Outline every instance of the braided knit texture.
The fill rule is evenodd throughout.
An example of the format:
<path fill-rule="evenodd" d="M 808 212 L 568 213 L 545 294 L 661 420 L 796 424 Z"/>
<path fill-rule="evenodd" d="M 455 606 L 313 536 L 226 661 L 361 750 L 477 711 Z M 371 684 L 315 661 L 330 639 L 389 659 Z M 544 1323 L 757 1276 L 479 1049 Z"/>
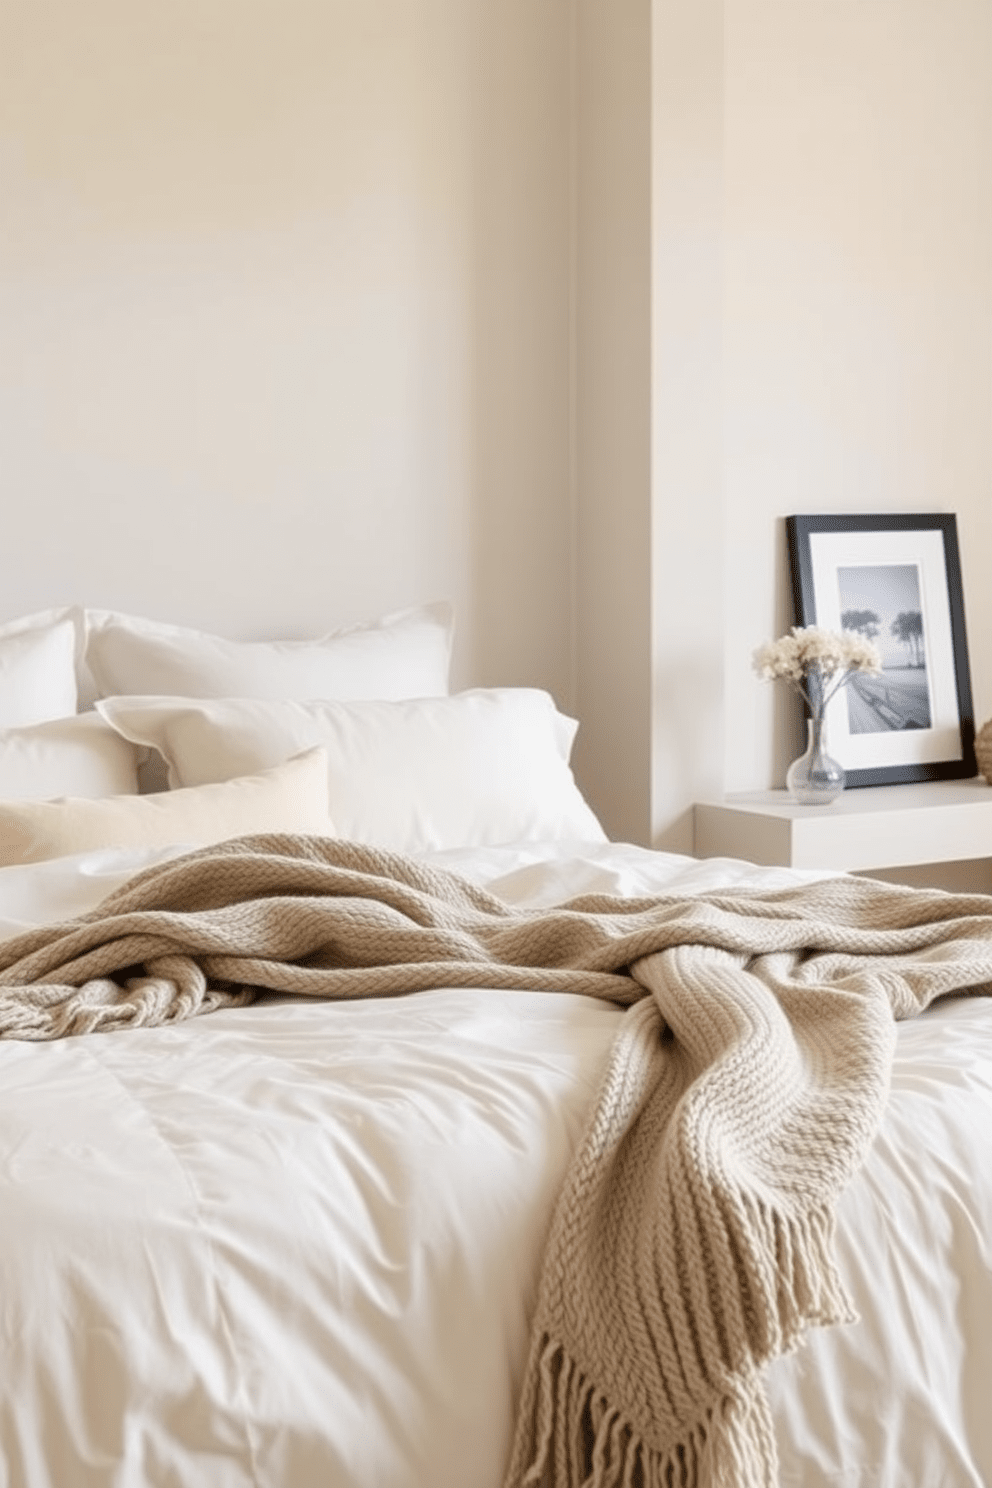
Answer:
<path fill-rule="evenodd" d="M 776 1481 L 775 1442 L 762 1382 L 763 1366 L 800 1343 L 809 1326 L 854 1321 L 831 1254 L 836 1200 L 871 1144 L 887 1095 L 896 1019 L 913 1016 L 947 992 L 988 992 L 992 979 L 992 901 L 841 877 L 772 892 L 741 889 L 636 900 L 590 895 L 550 910 L 518 911 L 458 877 L 393 854 L 331 839 L 267 836 L 216 845 L 145 871 L 81 919 L 33 930 L 0 945 L 0 1037 L 38 1040 L 172 1022 L 272 991 L 332 999 L 392 995 L 441 986 L 563 990 L 616 1001 L 627 1008 L 587 1127 L 560 1194 L 546 1251 L 506 1488 L 770 1488 Z"/>

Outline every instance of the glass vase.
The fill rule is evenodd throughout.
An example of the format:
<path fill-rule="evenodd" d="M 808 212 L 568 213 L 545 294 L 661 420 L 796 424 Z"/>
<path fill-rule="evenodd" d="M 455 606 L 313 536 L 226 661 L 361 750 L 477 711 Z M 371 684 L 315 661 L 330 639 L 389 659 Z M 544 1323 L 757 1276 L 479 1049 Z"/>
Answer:
<path fill-rule="evenodd" d="M 804 753 L 791 764 L 786 775 L 786 789 L 795 802 L 805 805 L 825 805 L 831 803 L 843 792 L 845 785 L 845 771 L 828 753 L 825 717 L 816 711 L 807 721 L 807 747 Z"/>

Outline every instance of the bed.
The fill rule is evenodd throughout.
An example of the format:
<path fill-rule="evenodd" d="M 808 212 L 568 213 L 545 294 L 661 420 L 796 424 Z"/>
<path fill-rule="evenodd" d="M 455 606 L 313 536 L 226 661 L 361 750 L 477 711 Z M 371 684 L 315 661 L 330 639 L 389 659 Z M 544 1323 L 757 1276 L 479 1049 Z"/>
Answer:
<path fill-rule="evenodd" d="M 227 965 L 199 1016 L 181 1016 L 134 974 L 132 1002 L 92 975 L 93 1000 L 29 996 L 17 975 L 0 996 L 0 1482 L 6 1488 L 166 1484 L 498 1488 L 525 1441 L 521 1406 L 535 1377 L 534 1335 L 563 1204 L 614 1068 L 621 1028 L 643 1001 L 639 981 L 609 996 L 568 965 L 546 974 L 519 955 L 505 978 L 474 979 L 458 965 L 415 990 L 356 997 L 271 988 L 248 1000 Z M 0 630 L 0 966 L 62 953 L 80 924 L 102 952 L 109 910 L 186 913 L 175 893 L 205 861 L 219 884 L 231 863 L 302 857 L 307 871 L 368 869 L 531 927 L 574 905 L 580 918 L 662 904 L 679 922 L 721 906 L 834 903 L 851 882 L 721 860 L 700 861 L 607 841 L 567 767 L 575 725 L 533 689 L 446 692 L 450 614 L 435 605 L 309 643 L 247 646 L 124 615 L 51 611 Z M 986 902 L 884 888 L 907 926 L 951 922 L 974 958 L 968 975 L 944 975 L 959 953 L 937 938 L 919 977 L 940 976 L 925 1012 L 882 1028 L 884 1099 L 859 1160 L 839 1175 L 828 1242 L 846 1320 L 820 1327 L 810 1318 L 759 1372 L 774 1450 L 732 1460 L 682 1447 L 657 1482 L 778 1482 L 791 1488 L 954 1488 L 992 1483 L 992 1162 L 992 1009 L 988 997 Z M 532 1482 L 649 1483 L 649 1458 L 614 1452 L 604 1427 L 599 1453 L 587 1438 L 549 1448 Z M 294 976 L 320 977 L 338 964 L 294 942 L 284 959 Z M 826 955 L 834 982 L 841 949 Z"/>

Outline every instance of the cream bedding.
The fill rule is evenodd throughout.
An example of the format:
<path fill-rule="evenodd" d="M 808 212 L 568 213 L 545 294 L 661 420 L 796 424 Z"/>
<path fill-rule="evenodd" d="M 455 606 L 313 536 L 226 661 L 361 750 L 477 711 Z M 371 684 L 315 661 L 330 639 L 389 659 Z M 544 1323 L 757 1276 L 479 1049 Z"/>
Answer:
<path fill-rule="evenodd" d="M 550 1208 L 608 1054 L 619 1013 L 610 1006 L 563 994 L 450 991 L 352 1005 L 275 1001 L 174 1027 L 0 1048 L 0 1285 L 2 1289 L 0 1483 L 416 1484 L 498 1484 L 503 1472 Z M 899 1030 L 891 1104 L 868 1163 L 841 1199 L 840 1269 L 863 1322 L 826 1332 L 769 1371 L 784 1483 L 965 1483 L 992 1481 L 992 1443 L 981 1403 L 990 1363 L 983 1340 L 992 1337 L 991 1212 L 981 1134 L 992 1115 L 992 1035 L 989 1003 L 951 1000 Z M 531 847 L 442 856 L 515 902 L 546 904 L 586 891 L 652 893 L 795 877 L 603 846 L 576 858 Z M 149 855 L 102 854 L 0 874 L 0 910 L 15 927 L 82 911 Z"/>

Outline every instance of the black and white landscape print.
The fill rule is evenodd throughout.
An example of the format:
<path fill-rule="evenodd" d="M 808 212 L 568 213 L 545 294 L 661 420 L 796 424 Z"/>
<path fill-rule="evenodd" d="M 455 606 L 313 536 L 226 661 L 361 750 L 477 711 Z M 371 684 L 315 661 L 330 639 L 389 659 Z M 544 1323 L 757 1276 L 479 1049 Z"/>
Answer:
<path fill-rule="evenodd" d="M 841 567 L 837 568 L 842 628 L 860 633 L 875 643 L 882 657 L 881 674 L 855 674 L 846 687 L 850 734 L 866 734 L 932 727 L 932 713 L 918 565 L 910 563 Z"/>

